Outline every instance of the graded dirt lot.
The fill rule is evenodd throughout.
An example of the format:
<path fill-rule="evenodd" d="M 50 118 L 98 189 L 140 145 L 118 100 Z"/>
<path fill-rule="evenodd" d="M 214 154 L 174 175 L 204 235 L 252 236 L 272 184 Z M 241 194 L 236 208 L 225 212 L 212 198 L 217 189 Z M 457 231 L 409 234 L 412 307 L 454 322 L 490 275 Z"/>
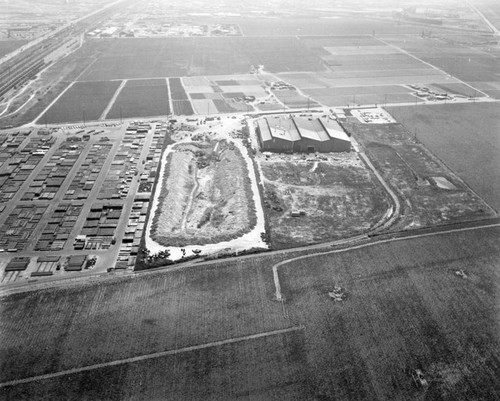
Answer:
<path fill-rule="evenodd" d="M 389 198 L 376 178 L 358 157 L 356 153 L 327 154 L 328 160 L 305 161 L 298 155 L 272 155 L 258 159 L 263 173 L 264 193 L 264 204 L 269 221 L 269 234 L 273 248 L 280 249 L 348 237 L 367 231 L 380 221 L 388 211 L 390 204 Z M 293 217 L 291 211 L 303 211 L 304 215 Z"/>
<path fill-rule="evenodd" d="M 324 256 L 312 256 L 281 267 L 279 273 L 285 303 L 275 302 L 271 266 L 283 258 L 269 255 L 168 272 L 149 273 L 132 277 L 110 277 L 97 283 L 42 290 L 2 297 L 0 313 L 0 383 L 47 373 L 63 372 L 60 376 L 14 385 L 1 384 L 0 393 L 4 399 L 28 400 L 81 398 L 194 400 L 293 399 L 302 400 L 341 399 L 345 400 L 430 399 L 461 401 L 473 399 L 496 399 L 500 396 L 499 375 L 500 342 L 497 331 L 500 246 L 498 240 L 500 231 L 498 227 L 397 241 Z M 422 369 L 429 386 L 417 390 L 404 369 Z M 336 285 L 344 287 L 347 297 L 343 303 L 336 303 L 327 294 Z M 117 360 L 124 360 L 116 365 L 91 366 Z M 462 268 L 467 278 L 454 274 Z M 77 370 L 88 365 L 86 372 Z"/>
<path fill-rule="evenodd" d="M 478 103 L 474 104 L 454 104 L 430 106 L 423 106 L 407 108 L 403 107 L 392 107 L 387 109 L 391 114 L 405 125 L 408 130 L 417 133 L 418 140 L 426 146 L 464 180 L 475 191 L 494 208 L 498 211 L 500 210 L 500 165 L 497 158 L 500 153 L 500 142 L 498 138 L 500 107 L 497 103 Z"/>

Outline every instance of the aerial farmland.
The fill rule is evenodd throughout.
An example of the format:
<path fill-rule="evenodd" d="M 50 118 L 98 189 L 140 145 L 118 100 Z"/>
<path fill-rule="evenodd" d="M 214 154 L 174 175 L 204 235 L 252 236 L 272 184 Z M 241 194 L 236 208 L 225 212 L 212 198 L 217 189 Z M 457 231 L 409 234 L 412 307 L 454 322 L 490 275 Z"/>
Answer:
<path fill-rule="evenodd" d="M 269 2 L 130 0 L 70 1 L 56 9 L 50 1 L 6 4 L 8 18 L 0 21 L 0 389 L 0 400 L 124 399 L 201 400 L 500 400 L 498 314 L 500 211 L 499 168 L 499 10 L 492 0 L 420 0 L 348 3 L 317 0 L 304 4 L 283 1 Z"/>

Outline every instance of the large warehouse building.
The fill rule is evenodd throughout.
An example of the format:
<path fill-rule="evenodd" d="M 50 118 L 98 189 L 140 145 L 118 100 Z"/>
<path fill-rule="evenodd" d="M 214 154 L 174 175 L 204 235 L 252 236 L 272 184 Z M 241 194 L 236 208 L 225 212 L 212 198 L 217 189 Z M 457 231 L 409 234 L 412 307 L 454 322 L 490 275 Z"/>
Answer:
<path fill-rule="evenodd" d="M 336 121 L 328 118 L 309 118 L 278 115 L 280 116 L 268 116 L 257 120 L 256 129 L 262 151 L 267 151 L 285 153 L 304 153 L 319 152 L 323 153 L 332 152 L 349 152 L 351 149 L 351 142 L 350 138 Z"/>

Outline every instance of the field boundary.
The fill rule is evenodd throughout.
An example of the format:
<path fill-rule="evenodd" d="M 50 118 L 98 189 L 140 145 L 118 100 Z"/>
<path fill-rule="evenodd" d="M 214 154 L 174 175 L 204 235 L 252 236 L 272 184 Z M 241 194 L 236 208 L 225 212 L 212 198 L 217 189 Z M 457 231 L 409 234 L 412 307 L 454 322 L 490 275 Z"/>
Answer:
<path fill-rule="evenodd" d="M 122 91 L 122 90 L 125 86 L 127 84 L 128 80 L 124 80 L 123 79 L 120 85 L 116 90 L 113 96 L 110 100 L 108 104 L 102 113 L 99 119 L 97 120 L 105 120 L 116 100 Z"/>
<path fill-rule="evenodd" d="M 154 359 L 203 349 L 242 342 L 250 340 L 268 337 L 292 332 L 301 330 L 305 330 L 305 326 L 301 325 L 283 329 L 265 332 L 239 337 L 202 344 L 149 354 L 102 363 L 75 368 L 58 372 L 41 375 L 0 383 L 0 388 L 22 384 L 64 376 L 94 370 L 111 366 L 118 366 L 150 359 Z"/>

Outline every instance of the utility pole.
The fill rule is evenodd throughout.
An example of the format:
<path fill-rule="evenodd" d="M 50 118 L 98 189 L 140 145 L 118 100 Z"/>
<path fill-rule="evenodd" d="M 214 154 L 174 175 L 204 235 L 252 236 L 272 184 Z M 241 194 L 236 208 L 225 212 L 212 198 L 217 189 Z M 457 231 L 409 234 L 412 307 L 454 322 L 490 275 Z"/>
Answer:
<path fill-rule="evenodd" d="M 84 109 L 82 113 L 83 115 L 83 125 L 85 126 L 86 123 L 85 118 L 85 111 Z"/>
<path fill-rule="evenodd" d="M 120 124 L 122 124 L 122 106 L 120 106 Z"/>

